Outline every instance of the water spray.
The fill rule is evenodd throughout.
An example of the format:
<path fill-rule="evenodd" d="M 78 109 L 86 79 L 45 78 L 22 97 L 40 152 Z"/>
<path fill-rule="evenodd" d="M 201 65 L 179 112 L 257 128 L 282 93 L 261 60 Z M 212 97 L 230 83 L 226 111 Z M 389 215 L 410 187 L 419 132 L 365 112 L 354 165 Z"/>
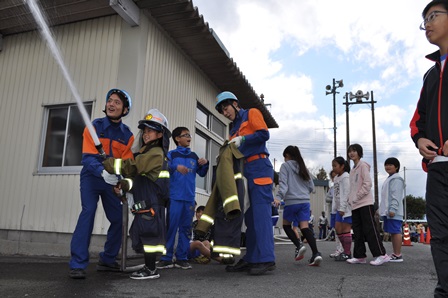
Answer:
<path fill-rule="evenodd" d="M 104 160 L 106 157 L 103 147 L 98 137 L 85 108 L 80 95 L 65 65 L 61 52 L 54 39 L 43 15 L 35 0 L 24 0 L 28 6 L 34 18 L 40 29 L 42 35 L 47 43 L 47 45 L 52 53 L 60 68 L 65 79 L 68 84 L 73 96 L 74 96 L 83 120 L 89 132 L 93 139 L 95 146 L 99 153 Z"/>

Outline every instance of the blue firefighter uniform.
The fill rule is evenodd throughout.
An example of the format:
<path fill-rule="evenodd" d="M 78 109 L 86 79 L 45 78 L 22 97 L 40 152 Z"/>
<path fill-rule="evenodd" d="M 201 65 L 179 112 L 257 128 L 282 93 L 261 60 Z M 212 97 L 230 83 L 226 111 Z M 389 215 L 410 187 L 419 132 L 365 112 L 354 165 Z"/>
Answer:
<path fill-rule="evenodd" d="M 245 223 L 247 227 L 246 234 L 246 254 L 242 259 L 249 263 L 266 263 L 275 261 L 272 221 L 271 219 L 273 198 L 272 187 L 274 173 L 272 165 L 268 158 L 269 154 L 266 146 L 266 142 L 269 138 L 269 131 L 261 113 L 258 109 L 253 108 L 248 110 L 240 109 L 237 116 L 233 122 L 233 126 L 230 131 L 230 139 L 240 136 L 244 136 L 245 140 L 238 148 L 245 158 L 244 169 L 244 175 L 247 179 L 247 183 L 250 205 L 245 214 Z"/>
<path fill-rule="evenodd" d="M 113 264 L 121 246 L 122 224 L 122 207 L 119 200 L 113 192 L 112 187 L 104 181 L 101 174 L 104 169 L 102 163 L 102 159 L 98 153 L 89 131 L 85 129 L 83 135 L 82 164 L 83 166 L 80 177 L 80 185 L 82 209 L 71 242 L 71 253 L 70 268 L 79 268 L 84 269 L 88 266 L 89 260 L 89 246 L 99 197 L 101 197 L 103 207 L 107 218 L 110 222 L 110 226 L 107 233 L 107 239 L 104 247 L 104 251 L 100 253 L 100 257 L 101 261 L 107 264 Z M 112 122 L 106 117 L 102 118 L 96 119 L 92 123 L 107 156 L 124 159 L 133 158 L 131 147 L 134 140 L 134 136 L 128 127 L 121 122 L 117 123 Z"/>
<path fill-rule="evenodd" d="M 176 249 L 176 260 L 187 260 L 187 256 L 190 246 L 191 222 L 194 214 L 195 202 L 196 174 L 202 177 L 206 176 L 209 166 L 209 162 L 202 166 L 198 164 L 199 157 L 188 147 L 179 146 L 168 153 L 170 177 L 170 196 L 169 219 L 166 246 L 167 250 L 166 254 L 160 259 L 166 261 L 172 261 L 174 252 L 175 237 L 178 231 L 178 243 Z M 190 170 L 185 175 L 176 170 L 179 165 L 183 165 Z"/>

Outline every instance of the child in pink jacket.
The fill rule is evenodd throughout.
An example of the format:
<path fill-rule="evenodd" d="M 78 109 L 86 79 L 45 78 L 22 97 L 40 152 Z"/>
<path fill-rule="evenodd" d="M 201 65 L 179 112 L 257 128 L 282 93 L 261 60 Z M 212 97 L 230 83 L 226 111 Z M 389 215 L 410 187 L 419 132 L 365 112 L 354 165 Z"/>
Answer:
<path fill-rule="evenodd" d="M 374 258 L 370 263 L 371 265 L 378 266 L 389 261 L 390 257 L 386 253 L 375 219 L 374 200 L 371 192 L 372 182 L 370 175 L 370 165 L 361 159 L 363 156 L 363 149 L 361 145 L 357 144 L 353 144 L 348 147 L 348 156 L 354 162 L 354 166 L 350 173 L 350 182 L 349 203 L 352 208 L 352 224 L 354 244 L 353 258 L 345 260 L 351 264 L 362 264 L 366 263 L 366 250 L 365 241 L 367 241 L 370 250 Z"/>

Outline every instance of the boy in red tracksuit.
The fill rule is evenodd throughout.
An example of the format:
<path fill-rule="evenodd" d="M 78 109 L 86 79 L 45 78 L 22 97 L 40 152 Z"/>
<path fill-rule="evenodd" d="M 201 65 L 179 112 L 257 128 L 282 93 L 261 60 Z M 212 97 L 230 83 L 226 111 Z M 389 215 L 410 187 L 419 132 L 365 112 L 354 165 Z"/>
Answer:
<path fill-rule="evenodd" d="M 410 124 L 412 139 L 424 159 L 423 168 L 427 171 L 426 198 L 426 212 L 428 223 L 431 233 L 431 251 L 438 278 L 438 282 L 434 292 L 434 297 L 448 297 L 448 172 L 448 90 L 448 73 L 445 69 L 448 50 L 448 0 L 435 0 L 428 3 L 422 13 L 423 21 L 419 29 L 424 30 L 428 42 L 440 48 L 425 57 L 435 63 L 425 74 L 418 104 Z"/>

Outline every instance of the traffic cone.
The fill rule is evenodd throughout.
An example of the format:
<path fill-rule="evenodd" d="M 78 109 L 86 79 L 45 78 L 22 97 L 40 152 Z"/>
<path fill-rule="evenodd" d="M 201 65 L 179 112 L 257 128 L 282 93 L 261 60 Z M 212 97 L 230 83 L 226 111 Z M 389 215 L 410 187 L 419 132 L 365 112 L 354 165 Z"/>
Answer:
<path fill-rule="evenodd" d="M 412 246 L 410 234 L 409 229 L 409 227 L 407 223 L 405 223 L 404 227 L 403 244 L 401 245 L 406 246 Z"/>
<path fill-rule="evenodd" d="M 419 242 L 424 244 L 425 242 L 424 232 L 422 230 L 420 233 L 420 241 Z"/>
<path fill-rule="evenodd" d="M 429 227 L 427 228 L 426 239 L 425 244 L 430 244 L 431 235 L 430 233 L 430 229 Z"/>

